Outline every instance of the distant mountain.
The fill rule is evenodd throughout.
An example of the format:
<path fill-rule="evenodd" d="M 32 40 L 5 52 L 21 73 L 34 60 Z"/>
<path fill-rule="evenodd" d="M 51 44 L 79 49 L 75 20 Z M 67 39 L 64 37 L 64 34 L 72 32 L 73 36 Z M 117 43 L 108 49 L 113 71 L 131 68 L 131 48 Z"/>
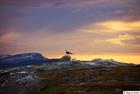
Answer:
<path fill-rule="evenodd" d="M 28 65 L 35 64 L 39 64 L 45 62 L 47 60 L 49 60 L 41 55 L 42 54 L 36 53 L 22 53 L 24 54 L 10 55 L 6 55 L 0 56 L 0 68 L 3 68 L 16 67 Z"/>
<path fill-rule="evenodd" d="M 129 65 L 129 64 L 116 61 L 112 59 L 93 59 L 95 60 L 91 60 L 91 61 L 87 63 L 92 66 L 96 66 L 99 67 L 97 66 L 104 67 L 112 67 L 121 66 L 125 66 Z"/>
<path fill-rule="evenodd" d="M 57 68 L 58 66 L 58 68 L 61 67 L 61 68 L 65 67 L 69 68 L 70 67 L 76 67 L 74 66 L 79 67 L 109 67 L 124 66 L 130 65 L 130 64 L 118 62 L 112 59 L 96 59 L 89 61 L 86 62 L 82 61 L 74 61 L 68 60 L 64 58 L 53 59 L 49 59 L 44 57 L 39 53 L 22 53 L 24 54 L 10 55 L 4 55 L 0 56 L 0 69 L 10 68 L 15 67 L 25 66 L 27 65 L 38 64 L 47 63 L 47 65 L 51 65 L 50 67 L 54 68 L 53 67 Z"/>
<path fill-rule="evenodd" d="M 0 60 L 8 57 L 12 55 L 0 55 Z"/>

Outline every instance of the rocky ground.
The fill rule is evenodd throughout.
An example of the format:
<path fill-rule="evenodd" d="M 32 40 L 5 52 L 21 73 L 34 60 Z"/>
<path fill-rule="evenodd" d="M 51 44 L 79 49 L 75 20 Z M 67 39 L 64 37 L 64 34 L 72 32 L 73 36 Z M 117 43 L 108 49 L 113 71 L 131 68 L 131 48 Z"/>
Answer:
<path fill-rule="evenodd" d="M 17 68 L 3 71 L 1 71 L 0 78 L 0 94 L 32 94 L 38 91 L 45 86 L 45 85 L 41 78 L 37 76 L 36 76 L 34 68 L 22 67 L 21 68 Z"/>
<path fill-rule="evenodd" d="M 123 89 L 124 90 L 140 90 L 140 75 L 139 70 L 140 72 L 140 66 L 131 64 L 127 64 L 116 62 L 112 60 L 105 60 L 98 59 L 88 62 L 75 61 L 57 62 L 46 63 L 37 65 L 29 65 L 27 66 L 14 68 L 10 69 L 0 70 L 0 94 L 122 94 Z"/>
<path fill-rule="evenodd" d="M 49 71 L 40 72 L 36 73 L 41 77 L 44 78 L 45 84 L 46 82 L 46 87 L 44 88 L 36 94 L 123 94 L 121 93 L 125 90 L 140 90 L 140 67 L 138 66 L 127 66 L 120 67 L 120 66 L 118 67 L 109 68 L 103 67 L 84 68 L 76 69 L 65 69 Z"/>

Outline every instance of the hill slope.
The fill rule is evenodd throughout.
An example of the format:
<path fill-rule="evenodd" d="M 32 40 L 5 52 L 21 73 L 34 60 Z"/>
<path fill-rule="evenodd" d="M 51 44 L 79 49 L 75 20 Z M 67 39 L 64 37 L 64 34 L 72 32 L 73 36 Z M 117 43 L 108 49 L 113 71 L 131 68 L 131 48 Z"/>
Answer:
<path fill-rule="evenodd" d="M 33 64 L 37 64 L 45 62 L 47 59 L 48 58 L 43 57 L 41 54 L 37 53 L 22 53 L 24 54 L 10 55 L 0 56 L 0 68 L 4 68 L 15 67 L 29 65 Z"/>

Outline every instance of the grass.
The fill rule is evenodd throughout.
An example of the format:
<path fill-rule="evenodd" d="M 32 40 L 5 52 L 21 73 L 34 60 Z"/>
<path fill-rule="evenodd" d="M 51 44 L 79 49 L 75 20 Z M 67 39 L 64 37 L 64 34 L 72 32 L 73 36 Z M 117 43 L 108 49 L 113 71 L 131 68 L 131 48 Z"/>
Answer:
<path fill-rule="evenodd" d="M 38 94 L 122 94 L 122 91 L 125 90 L 140 90 L 140 67 L 136 67 L 132 66 L 134 67 L 125 67 L 107 68 L 100 67 L 94 68 L 90 68 L 92 69 L 86 68 L 81 69 L 65 70 L 60 70 L 48 71 L 40 72 L 36 73 L 41 77 L 44 78 L 44 83 L 46 83 L 46 87 L 37 93 Z"/>

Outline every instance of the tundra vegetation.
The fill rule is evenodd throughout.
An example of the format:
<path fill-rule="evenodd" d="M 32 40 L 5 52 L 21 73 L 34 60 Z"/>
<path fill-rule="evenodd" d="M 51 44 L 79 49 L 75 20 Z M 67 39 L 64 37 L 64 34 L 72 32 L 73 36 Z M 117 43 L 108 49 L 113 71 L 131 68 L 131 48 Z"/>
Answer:
<path fill-rule="evenodd" d="M 125 90 L 140 90 L 140 66 L 120 66 L 116 67 L 112 67 L 108 68 L 104 67 L 96 67 L 88 68 L 68 69 L 50 70 L 52 71 L 37 72 L 37 75 L 44 79 L 44 81 L 46 85 L 44 88 L 37 93 L 35 94 L 123 94 L 121 93 Z"/>

